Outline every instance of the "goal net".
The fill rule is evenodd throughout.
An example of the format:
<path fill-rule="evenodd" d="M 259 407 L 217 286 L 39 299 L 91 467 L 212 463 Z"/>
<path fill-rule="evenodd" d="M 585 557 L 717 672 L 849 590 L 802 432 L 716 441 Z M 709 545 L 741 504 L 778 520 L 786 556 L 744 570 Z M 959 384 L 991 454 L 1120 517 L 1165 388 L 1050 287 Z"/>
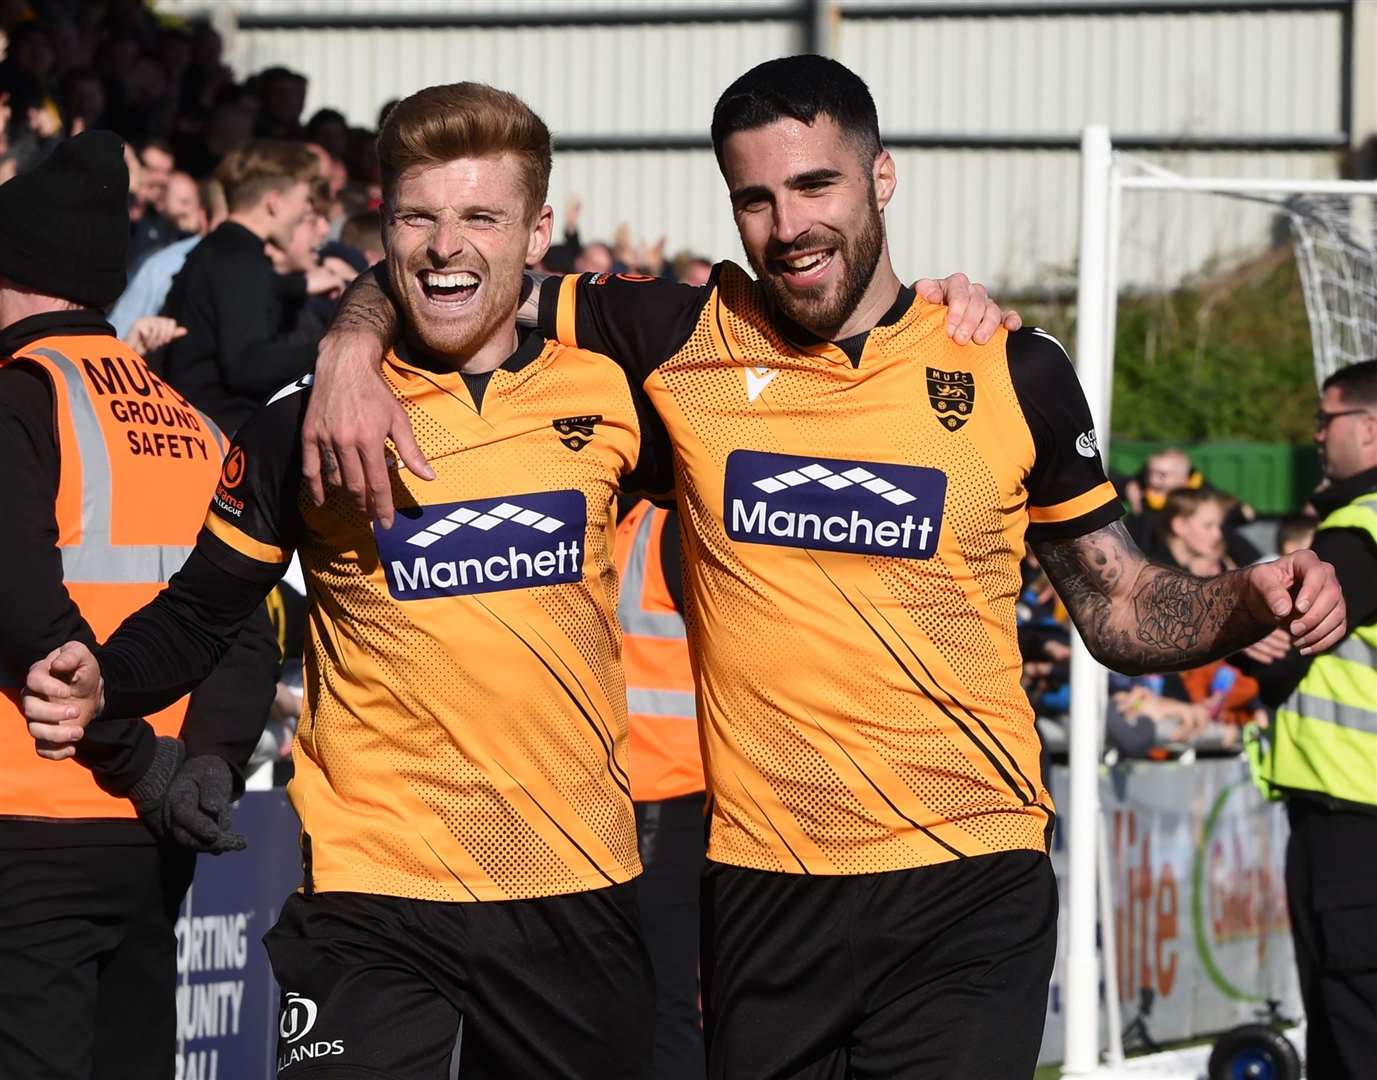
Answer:
<path fill-rule="evenodd" d="M 1323 194 L 1297 194 L 1283 204 L 1292 226 L 1294 248 L 1303 286 L 1312 339 L 1317 384 L 1341 368 L 1363 360 L 1377 358 L 1377 215 L 1373 211 L 1373 200 L 1367 195 Z"/>

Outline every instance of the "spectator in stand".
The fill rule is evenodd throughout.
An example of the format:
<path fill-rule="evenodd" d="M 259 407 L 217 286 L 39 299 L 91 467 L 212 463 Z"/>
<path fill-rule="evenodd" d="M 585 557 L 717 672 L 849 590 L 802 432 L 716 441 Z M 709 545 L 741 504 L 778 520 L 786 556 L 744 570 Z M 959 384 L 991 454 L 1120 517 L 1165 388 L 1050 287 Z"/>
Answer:
<path fill-rule="evenodd" d="M 130 251 L 131 266 L 137 266 L 149 255 L 182 237 L 177 228 L 161 211 L 176 162 L 170 146 L 164 140 L 148 139 L 137 149 L 141 165 L 137 209 L 131 208 L 132 229 Z"/>
<path fill-rule="evenodd" d="M 1285 556 L 1295 551 L 1311 547 L 1318 524 L 1318 518 L 1308 514 L 1296 514 L 1284 517 L 1278 522 L 1277 535 L 1277 546 L 1280 555 Z"/>
<path fill-rule="evenodd" d="M 302 219 L 285 247 L 270 243 L 267 250 L 275 272 L 285 278 L 289 275 L 308 275 L 322 267 L 330 268 L 342 282 L 337 289 L 318 295 L 301 294 L 283 298 L 281 329 L 289 340 L 314 344 L 323 336 L 344 284 L 353 279 L 361 269 L 367 269 L 367 264 L 358 266 L 341 258 L 338 251 L 325 255 L 330 225 L 325 215 L 328 205 L 324 181 L 318 181 L 312 196 L 312 210 Z"/>
<path fill-rule="evenodd" d="M 304 107 L 308 81 L 305 77 L 279 65 L 265 70 L 256 77 L 256 88 L 263 105 L 258 121 L 257 134 L 261 137 L 296 140 L 302 140 L 306 134 L 301 124 L 301 114 Z"/>
<path fill-rule="evenodd" d="M 1124 524 L 1136 542 L 1153 558 L 1162 558 L 1160 516 L 1169 494 L 1182 488 L 1216 491 L 1195 468 L 1184 451 L 1173 447 L 1158 452 L 1149 457 L 1139 475 L 1128 481 L 1124 495 L 1130 503 L 1131 512 Z M 1226 508 L 1223 533 L 1228 554 L 1234 565 L 1245 566 L 1257 561 L 1261 553 L 1237 530 L 1244 524 L 1255 519 L 1255 511 L 1245 503 L 1235 500 Z"/>
<path fill-rule="evenodd" d="M 178 162 L 185 171 L 198 178 L 210 175 L 228 155 L 245 147 L 252 139 L 258 101 L 247 90 L 229 84 L 219 91 L 201 129 L 180 131 L 176 149 Z"/>
<path fill-rule="evenodd" d="M 9 92 L 14 111 L 11 123 L 11 137 L 17 140 L 28 128 L 27 111 L 41 106 L 49 96 L 49 82 L 56 55 L 48 28 L 35 20 L 22 23 L 10 33 L 7 52 L 0 66 L 0 89 Z"/>
<path fill-rule="evenodd" d="M 677 256 L 674 261 L 674 275 L 682 284 L 697 286 L 707 285 L 712 269 L 712 260 L 702 255 L 685 252 Z"/>
<path fill-rule="evenodd" d="M 59 104 L 66 132 L 70 136 L 85 130 L 92 130 L 106 126 L 105 117 L 107 101 L 103 83 L 95 70 L 88 67 L 70 69 L 62 80 L 59 93 Z"/>
<path fill-rule="evenodd" d="M 366 267 L 381 262 L 384 256 L 382 241 L 382 223 L 381 214 L 374 209 L 350 216 L 345 222 L 339 237 L 340 243 L 358 251 L 362 257 Z"/>
<path fill-rule="evenodd" d="M 172 148 L 164 139 L 149 138 L 138 145 L 137 149 L 142 167 L 141 186 L 143 199 L 147 205 L 157 208 L 165 195 L 166 189 L 176 164 Z"/>
<path fill-rule="evenodd" d="M 319 109 L 306 124 L 306 139 L 320 146 L 336 161 L 343 162 L 347 156 L 349 127 L 346 118 L 335 109 Z"/>
<path fill-rule="evenodd" d="M 1225 510 L 1223 499 L 1217 493 L 1199 488 L 1182 487 L 1170 492 L 1157 518 L 1157 536 L 1154 548 L 1158 560 L 1180 568 L 1201 577 L 1216 575 L 1232 567 L 1226 553 L 1223 529 Z"/>
<path fill-rule="evenodd" d="M 161 214 L 173 227 L 179 235 L 178 239 L 204 233 L 205 211 L 201 203 L 200 186 L 189 174 L 178 171 L 171 175 L 162 201 L 158 208 Z"/>
<path fill-rule="evenodd" d="M 217 180 L 211 179 L 198 182 L 198 201 L 202 209 L 200 221 L 193 234 L 162 249 L 147 258 L 134 274 L 126 289 L 109 313 L 109 320 L 122 340 L 130 341 L 129 335 L 138 320 L 158 314 L 162 309 L 173 280 L 185 263 L 188 256 L 204 235 L 219 227 L 227 217 L 228 211 L 223 190 Z M 150 350 L 139 349 L 145 357 Z"/>
<path fill-rule="evenodd" d="M 320 266 L 306 274 L 276 275 L 263 246 L 268 242 L 287 249 L 304 217 L 311 212 L 312 186 L 318 178 L 317 159 L 303 144 L 261 139 L 227 160 L 218 173 L 229 207 L 229 219 L 193 249 L 169 294 L 164 314 L 174 317 L 189 333 L 169 347 L 165 364 L 166 378 L 228 433 L 236 431 L 268 396 L 313 368 L 316 345 L 294 341 L 282 332 L 283 302 L 302 295 L 334 292 L 346 283 L 336 271 Z"/>

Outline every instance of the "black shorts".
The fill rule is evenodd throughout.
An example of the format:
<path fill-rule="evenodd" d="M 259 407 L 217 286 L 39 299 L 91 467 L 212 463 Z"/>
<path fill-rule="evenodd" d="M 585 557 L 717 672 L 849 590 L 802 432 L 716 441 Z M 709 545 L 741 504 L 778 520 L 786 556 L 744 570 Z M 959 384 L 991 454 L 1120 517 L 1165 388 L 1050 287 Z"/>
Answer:
<path fill-rule="evenodd" d="M 1020 851 L 968 858 L 919 869 L 854 876 L 785 875 L 710 863 L 705 874 L 703 897 L 705 1031 L 711 1080 L 954 1080 L 1027 1080 L 1033 1075 L 1042 1037 L 1055 950 L 1058 898 L 1050 861 L 1040 853 Z"/>
<path fill-rule="evenodd" d="M 281 1080 L 329 1077 L 333 1080 L 475 1080 L 649 1078 L 653 1033 L 654 999 L 649 963 L 639 935 L 634 883 L 581 893 L 528 900 L 448 903 L 349 893 L 293 895 L 264 940 L 282 995 L 276 1062 Z"/>

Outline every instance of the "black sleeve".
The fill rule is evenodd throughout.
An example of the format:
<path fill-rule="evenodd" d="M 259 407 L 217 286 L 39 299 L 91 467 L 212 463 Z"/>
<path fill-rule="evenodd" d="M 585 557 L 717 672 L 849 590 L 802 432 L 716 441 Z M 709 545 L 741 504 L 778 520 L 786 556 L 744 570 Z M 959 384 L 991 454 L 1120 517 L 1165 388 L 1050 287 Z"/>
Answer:
<path fill-rule="evenodd" d="M 0 657 L 5 685 L 17 691 L 23 684 L 30 664 L 71 639 L 95 648 L 95 637 L 65 588 L 55 509 L 60 473 L 60 456 L 54 428 L 54 401 L 48 376 L 37 366 L 20 362 L 0 368 L 0 506 L 5 506 L 5 527 L 0 530 L 0 558 L 6 570 L 0 577 L 0 604 L 7 617 L 0 620 Z M 156 740 L 152 728 L 136 715 L 88 733 L 78 746 L 77 759 L 113 790 L 126 789 L 139 780 L 152 760 Z"/>
<path fill-rule="evenodd" d="M 263 260 L 230 259 L 216 271 L 213 282 L 216 313 L 216 358 L 223 383 L 230 391 L 262 400 L 277 389 L 313 368 L 316 356 L 316 343 L 294 341 L 277 323 L 275 316 L 280 310 L 278 277 Z"/>
<path fill-rule="evenodd" d="M 265 606 L 261 604 L 243 623 L 236 638 L 215 669 L 191 695 L 181 734 L 188 756 L 211 754 L 222 758 L 230 765 L 237 779 L 236 788 L 241 792 L 244 771 L 262 733 L 274 695 L 280 668 L 280 654 L 275 633 Z"/>
<path fill-rule="evenodd" d="M 1351 628 L 1377 621 L 1377 550 L 1370 535 L 1360 529 L 1334 528 L 1317 531 L 1312 548 L 1317 555 L 1334 566 L 1347 610 L 1347 624 Z M 1240 661 L 1239 666 L 1259 682 L 1261 699 L 1268 707 L 1275 707 L 1286 700 L 1307 672 L 1314 656 L 1303 656 L 1294 649 L 1284 658 L 1269 664 L 1258 664 L 1245 657 L 1235 658 Z"/>
<path fill-rule="evenodd" d="M 684 610 L 684 590 L 682 573 L 680 523 L 677 509 L 670 509 L 663 528 L 660 542 L 661 568 L 665 583 L 676 610 L 682 614 Z"/>
<path fill-rule="evenodd" d="M 299 428 L 306 395 L 294 387 L 257 412 L 235 439 L 226 458 L 226 466 L 192 556 L 160 595 L 124 622 L 98 654 L 105 680 L 106 715 L 115 717 L 162 708 L 201 683 L 227 653 L 240 626 L 255 613 L 285 569 L 304 529 L 296 497 L 300 482 Z"/>
<path fill-rule="evenodd" d="M 640 494 L 648 498 L 663 499 L 671 497 L 675 486 L 672 445 L 666 428 L 643 388 L 628 375 L 628 383 L 640 430 L 640 443 L 637 462 L 634 468 L 622 477 L 622 492 Z"/>
<path fill-rule="evenodd" d="M 692 334 L 704 305 L 710 300 L 715 280 L 706 287 L 689 286 L 636 274 L 584 274 L 544 280 L 540 291 L 538 325 L 545 336 L 565 344 L 607 354 L 628 372 L 635 385 L 640 386 L 659 365 L 675 353 Z"/>
<path fill-rule="evenodd" d="M 1056 339 L 1038 328 L 1025 328 L 1009 335 L 1006 347 L 1011 380 L 1034 443 L 1035 459 L 1027 477 L 1029 527 L 1026 534 L 1030 542 L 1074 538 L 1108 526 L 1122 517 L 1123 509 L 1107 477 L 1099 454 L 1090 410 L 1067 353 Z"/>

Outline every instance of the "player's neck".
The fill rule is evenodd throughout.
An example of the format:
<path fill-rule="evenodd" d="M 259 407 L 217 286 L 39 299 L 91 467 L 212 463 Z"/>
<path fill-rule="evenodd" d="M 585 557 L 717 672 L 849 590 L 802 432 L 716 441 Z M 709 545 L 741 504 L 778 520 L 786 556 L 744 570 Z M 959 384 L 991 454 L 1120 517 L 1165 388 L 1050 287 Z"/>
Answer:
<path fill-rule="evenodd" d="M 514 319 L 495 330 L 486 341 L 467 354 L 456 358 L 458 362 L 457 369 L 466 374 L 482 374 L 496 370 L 516 350 L 518 342 L 516 326 Z"/>
<path fill-rule="evenodd" d="M 516 324 L 513 320 L 494 330 L 484 342 L 470 349 L 453 353 L 439 353 L 429 348 L 413 333 L 408 329 L 405 334 L 407 345 L 416 358 L 423 361 L 422 366 L 438 371 L 450 370 L 468 374 L 484 374 L 498 369 L 516 350 L 519 343 Z"/>
<path fill-rule="evenodd" d="M 828 335 L 833 341 L 840 341 L 871 330 L 877 325 L 894 304 L 902 285 L 888 260 L 887 253 L 883 253 L 869 284 L 853 311 L 836 330 Z"/>

